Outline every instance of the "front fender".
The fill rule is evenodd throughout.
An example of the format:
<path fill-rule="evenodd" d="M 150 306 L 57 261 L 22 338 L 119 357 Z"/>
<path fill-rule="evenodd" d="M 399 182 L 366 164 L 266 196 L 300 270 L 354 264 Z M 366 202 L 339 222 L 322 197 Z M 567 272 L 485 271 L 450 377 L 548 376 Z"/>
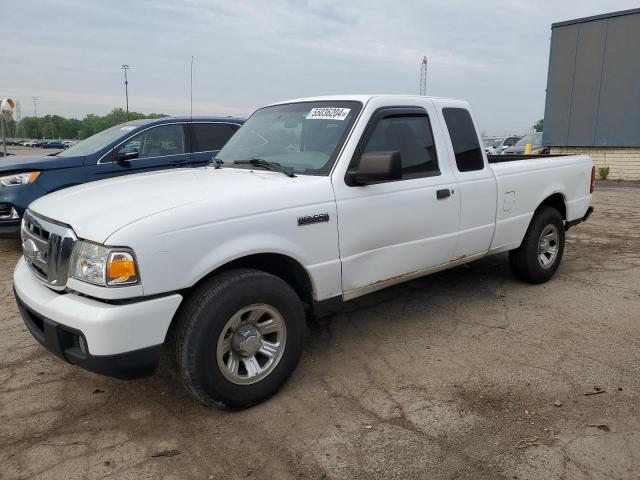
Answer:
<path fill-rule="evenodd" d="M 299 215 L 296 211 L 287 210 L 178 229 L 150 236 L 147 232 L 158 231 L 163 218 L 169 223 L 166 216 L 154 216 L 141 220 L 122 229 L 108 239 L 108 244 L 131 247 L 135 252 L 138 258 L 145 295 L 152 295 L 191 287 L 212 272 L 230 262 L 250 255 L 270 253 L 286 256 L 296 261 L 307 271 L 312 285 L 314 297 L 319 300 L 340 294 L 342 290 L 336 215 L 332 213 L 328 222 L 302 226 L 298 226 L 296 219 Z"/>

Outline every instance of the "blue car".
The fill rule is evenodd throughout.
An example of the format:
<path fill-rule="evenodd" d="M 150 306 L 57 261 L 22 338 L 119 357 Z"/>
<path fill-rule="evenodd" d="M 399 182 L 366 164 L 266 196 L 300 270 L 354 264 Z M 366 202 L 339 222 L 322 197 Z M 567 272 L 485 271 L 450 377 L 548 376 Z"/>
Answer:
<path fill-rule="evenodd" d="M 66 144 L 64 142 L 60 141 L 49 141 L 42 145 L 41 148 L 48 149 L 62 149 L 66 148 Z"/>
<path fill-rule="evenodd" d="M 19 238 L 21 218 L 29 204 L 43 195 L 72 186 L 116 176 L 134 174 L 148 171 L 206 164 L 240 127 L 245 120 L 229 117 L 188 117 L 135 120 L 110 128 L 88 138 L 53 156 L 13 156 L 9 158 L 0 158 L 0 238 Z"/>

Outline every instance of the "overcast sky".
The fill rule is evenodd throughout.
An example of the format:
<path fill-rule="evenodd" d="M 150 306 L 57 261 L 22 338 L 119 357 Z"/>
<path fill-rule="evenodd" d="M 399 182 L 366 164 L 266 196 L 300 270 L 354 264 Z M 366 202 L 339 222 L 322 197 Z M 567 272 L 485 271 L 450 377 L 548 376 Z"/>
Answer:
<path fill-rule="evenodd" d="M 38 114 L 53 113 L 81 118 L 88 113 L 105 113 L 116 107 L 124 107 L 123 63 L 129 64 L 130 110 L 183 115 L 189 112 L 189 57 L 194 56 L 194 114 L 249 115 L 256 107 L 282 99 L 337 93 L 419 93 L 419 72 L 422 55 L 429 56 L 428 95 L 464 98 L 472 104 L 482 129 L 489 132 L 525 132 L 535 120 L 543 117 L 551 22 L 638 7 L 638 0 L 397 0 L 393 1 L 353 0 L 188 1 L 154 0 L 119 1 L 75 0 L 37 1 L 33 0 L 2 0 L 2 48 L 0 52 L 0 96 L 20 100 L 22 115 L 33 115 L 32 96 L 38 96 Z"/>

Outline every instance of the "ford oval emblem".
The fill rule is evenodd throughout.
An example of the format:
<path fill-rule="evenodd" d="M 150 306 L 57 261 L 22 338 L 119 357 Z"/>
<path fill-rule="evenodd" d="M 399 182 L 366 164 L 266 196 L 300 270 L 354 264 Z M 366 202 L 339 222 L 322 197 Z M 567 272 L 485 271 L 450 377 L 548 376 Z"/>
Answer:
<path fill-rule="evenodd" d="M 28 259 L 32 261 L 36 260 L 39 252 L 38 248 L 35 242 L 31 239 L 28 239 L 23 242 L 23 250 L 24 256 Z"/>

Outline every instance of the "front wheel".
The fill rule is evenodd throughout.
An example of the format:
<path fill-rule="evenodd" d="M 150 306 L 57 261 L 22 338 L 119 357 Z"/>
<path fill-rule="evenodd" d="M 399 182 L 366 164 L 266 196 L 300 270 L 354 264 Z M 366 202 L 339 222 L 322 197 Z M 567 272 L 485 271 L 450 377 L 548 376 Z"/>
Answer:
<path fill-rule="evenodd" d="M 543 207 L 534 215 L 520 247 L 509 252 L 510 265 L 513 273 L 519 279 L 534 284 L 544 283 L 554 275 L 561 262 L 565 244 L 565 232 L 563 218 L 556 209 L 549 207 Z"/>
<path fill-rule="evenodd" d="M 274 394 L 287 379 L 296 367 L 300 357 L 304 341 L 305 319 L 301 301 L 291 287 L 280 278 L 261 271 L 245 269 L 225 272 L 204 283 L 189 296 L 179 314 L 177 332 L 174 341 L 174 353 L 177 365 L 186 387 L 204 404 L 237 409 L 255 404 Z"/>

